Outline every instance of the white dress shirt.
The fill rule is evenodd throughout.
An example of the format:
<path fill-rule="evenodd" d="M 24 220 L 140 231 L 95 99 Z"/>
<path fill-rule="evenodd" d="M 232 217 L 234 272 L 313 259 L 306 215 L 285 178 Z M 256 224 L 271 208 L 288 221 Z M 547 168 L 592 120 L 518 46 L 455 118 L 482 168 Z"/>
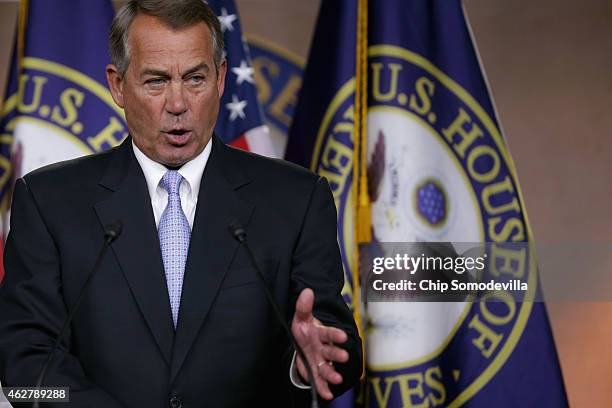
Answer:
<path fill-rule="evenodd" d="M 0 384 L 0 408 L 12 408 L 12 406 L 6 398 L 3 392 L 1 386 L 1 382 Z"/>
<path fill-rule="evenodd" d="M 184 164 L 178 171 L 184 179 L 180 186 L 179 191 L 182 209 L 189 223 L 191 229 L 193 229 L 194 218 L 198 199 L 198 195 L 202 176 L 212 149 L 212 144 L 211 139 L 200 154 L 190 161 Z M 132 141 L 133 151 L 145 177 L 150 197 L 156 225 L 158 228 L 161 216 L 168 202 L 168 192 L 160 186 L 161 179 L 168 170 L 165 166 L 147 157 Z"/>
<path fill-rule="evenodd" d="M 210 155 L 212 148 L 212 137 L 201 153 L 193 159 L 182 166 L 178 171 L 184 179 L 180 186 L 179 191 L 182 209 L 189 223 L 191 230 L 193 230 L 193 226 L 198 197 L 202 176 Z M 132 141 L 132 145 L 135 156 L 144 174 L 146 181 L 150 197 L 155 220 L 156 227 L 158 228 L 161 216 L 168 202 L 168 192 L 159 185 L 162 178 L 168 170 L 165 166 L 151 159 L 142 152 Z M 299 378 L 295 364 L 295 352 L 290 367 L 290 378 L 293 384 L 299 388 L 306 389 L 311 387 L 302 382 Z"/>

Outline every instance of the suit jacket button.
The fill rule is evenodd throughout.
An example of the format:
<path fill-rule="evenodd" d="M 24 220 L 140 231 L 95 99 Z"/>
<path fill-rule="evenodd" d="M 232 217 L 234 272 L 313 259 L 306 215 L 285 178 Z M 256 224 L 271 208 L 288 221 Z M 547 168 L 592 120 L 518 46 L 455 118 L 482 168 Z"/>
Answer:
<path fill-rule="evenodd" d="M 182 402 L 181 398 L 177 396 L 174 396 L 170 399 L 169 404 L 170 408 L 182 408 Z"/>

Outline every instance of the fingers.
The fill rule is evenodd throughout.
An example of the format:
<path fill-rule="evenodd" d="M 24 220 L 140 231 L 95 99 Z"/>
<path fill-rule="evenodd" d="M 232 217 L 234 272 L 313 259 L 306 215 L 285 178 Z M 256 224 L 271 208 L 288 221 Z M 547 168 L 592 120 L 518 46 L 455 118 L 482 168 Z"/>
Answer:
<path fill-rule="evenodd" d="M 327 383 L 338 385 L 342 383 L 343 379 L 341 375 L 335 369 L 333 362 L 343 363 L 348 361 L 349 357 L 348 353 L 341 348 L 330 345 L 324 345 L 321 350 L 321 359 L 317 365 L 317 374 Z M 326 398 L 322 392 L 321 397 Z M 326 384 L 328 389 L 329 389 L 328 384 Z"/>
<path fill-rule="evenodd" d="M 298 320 L 308 320 L 312 317 L 312 313 L 314 301 L 314 292 L 309 288 L 305 288 L 300 294 L 298 298 L 296 303 L 295 316 Z"/>
<path fill-rule="evenodd" d="M 310 365 L 312 370 L 318 394 L 324 399 L 329 400 L 333 399 L 333 395 L 329 388 L 328 382 L 335 384 L 340 384 L 335 382 L 339 380 L 342 381 L 342 377 L 330 366 L 327 363 L 323 364 L 319 367 L 309 358 Z M 306 382 L 310 383 L 307 370 L 302 359 L 298 356 L 296 356 L 296 366 L 300 375 Z"/>
<path fill-rule="evenodd" d="M 310 367 L 313 371 L 315 385 L 321 398 L 328 400 L 334 399 L 329 388 L 330 384 L 340 384 L 343 380 L 342 376 L 336 371 L 333 362 L 344 363 L 349 360 L 348 352 L 334 345 L 345 343 L 348 339 L 347 333 L 340 329 L 326 326 L 313 316 L 314 293 L 311 289 L 307 288 L 300 293 L 296 302 L 295 313 L 291 329 L 297 343 L 304 350 Z M 309 380 L 306 367 L 299 355 L 296 360 L 297 369 L 302 378 Z"/>
<path fill-rule="evenodd" d="M 324 345 L 321 350 L 321 354 L 324 361 L 328 361 L 340 363 L 346 363 L 349 359 L 349 355 L 347 351 L 341 348 L 330 345 Z"/>
<path fill-rule="evenodd" d="M 314 369 L 315 382 L 317 387 L 317 391 L 323 399 L 330 400 L 334 397 L 329 387 L 329 384 L 334 384 L 336 385 L 342 383 L 343 379 L 341 375 L 336 371 L 332 365 L 324 361 L 320 361 L 325 364 L 318 364 Z"/>
<path fill-rule="evenodd" d="M 333 399 L 333 395 L 330 390 L 328 384 L 329 383 L 320 377 L 322 376 L 316 376 L 316 383 L 318 395 L 319 394 L 323 399 L 327 400 L 331 400 Z"/>
<path fill-rule="evenodd" d="M 342 383 L 342 376 L 335 370 L 334 366 L 327 363 L 318 366 L 318 372 L 319 376 L 329 383 L 334 384 L 338 384 Z"/>
<path fill-rule="evenodd" d="M 322 343 L 332 343 L 341 344 L 346 342 L 348 338 L 347 334 L 342 330 L 337 328 L 319 325 L 319 338 Z"/>

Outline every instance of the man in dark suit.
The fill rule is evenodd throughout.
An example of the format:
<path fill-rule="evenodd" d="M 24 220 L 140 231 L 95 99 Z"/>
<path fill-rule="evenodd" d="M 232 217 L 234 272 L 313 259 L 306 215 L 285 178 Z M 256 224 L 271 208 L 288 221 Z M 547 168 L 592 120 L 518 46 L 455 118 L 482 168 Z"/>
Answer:
<path fill-rule="evenodd" d="M 76 300 L 103 241 L 104 226 L 120 219 L 124 230 L 110 248 L 48 370 L 45 385 L 70 386 L 71 407 L 200 407 L 291 406 L 306 395 L 304 362 L 296 355 L 275 317 L 246 254 L 230 234 L 227 226 L 235 219 L 248 231 L 248 238 L 270 288 L 313 370 L 319 395 L 326 400 L 347 390 L 361 375 L 361 342 L 351 315 L 340 294 L 344 278 L 336 237 L 336 211 L 327 181 L 294 165 L 249 154 L 226 146 L 213 135 L 227 68 L 222 55 L 222 35 L 216 16 L 199 0 L 129 2 L 115 17 L 110 42 L 113 64 L 107 67 L 108 82 L 115 102 L 125 110 L 130 136 L 115 150 L 43 168 L 16 181 L 10 231 L 5 254 L 6 278 L 0 290 L 0 379 L 5 386 L 32 386 L 62 324 Z"/>

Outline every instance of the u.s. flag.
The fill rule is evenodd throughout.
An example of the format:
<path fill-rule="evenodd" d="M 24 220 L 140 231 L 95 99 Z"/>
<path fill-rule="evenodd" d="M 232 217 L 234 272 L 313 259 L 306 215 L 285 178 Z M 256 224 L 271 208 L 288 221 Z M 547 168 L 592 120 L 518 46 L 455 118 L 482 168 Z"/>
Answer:
<path fill-rule="evenodd" d="M 365 168 L 371 212 L 372 248 L 384 248 L 383 242 L 465 242 L 504 245 L 533 242 L 514 166 L 501 132 L 459 0 L 323 0 L 317 27 L 288 144 L 286 156 L 328 178 L 338 208 L 338 234 L 346 275 L 346 298 L 354 309 L 360 310 L 353 288 L 358 284 L 355 273 L 359 260 L 355 227 L 365 219 L 358 216 L 358 184 Z M 424 302 L 408 301 L 370 302 L 363 307 L 363 330 L 367 373 L 363 392 L 343 398 L 335 407 L 563 407 L 567 406 L 563 382 L 544 303 L 523 300 L 497 290 L 477 301 Z M 533 252 L 507 252 L 503 259 L 513 266 L 504 271 L 528 280 L 531 294 L 540 291 Z M 364 56 L 367 75 L 356 75 L 356 32 L 363 34 L 364 25 L 357 26 L 357 15 L 365 17 L 367 49 Z M 365 86 L 366 110 L 356 109 L 359 99 L 354 95 Z M 356 127 L 367 119 L 366 145 Z M 358 142 L 366 149 L 365 162 L 354 151 Z"/>
<path fill-rule="evenodd" d="M 275 149 L 267 127 L 263 123 L 263 114 L 257 98 L 253 71 L 247 45 L 243 36 L 237 10 L 233 0 L 210 0 L 206 3 L 214 10 L 219 19 L 224 36 L 227 64 L 227 70 L 224 94 L 221 101 L 220 111 L 215 129 L 216 134 L 226 143 L 251 151 L 268 156 L 275 156 Z"/>

